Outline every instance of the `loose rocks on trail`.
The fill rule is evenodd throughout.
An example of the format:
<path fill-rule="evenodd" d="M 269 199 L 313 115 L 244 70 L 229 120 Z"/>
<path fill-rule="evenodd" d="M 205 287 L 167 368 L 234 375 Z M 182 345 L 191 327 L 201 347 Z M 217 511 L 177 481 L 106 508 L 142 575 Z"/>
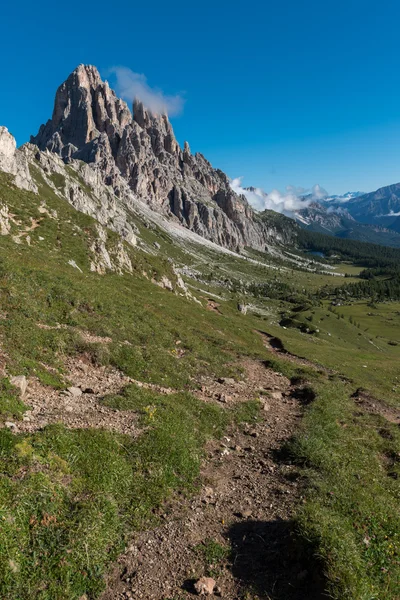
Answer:
<path fill-rule="evenodd" d="M 282 458 L 281 446 L 293 435 L 301 415 L 301 409 L 293 393 L 289 380 L 267 368 L 260 362 L 247 360 L 243 365 L 246 371 L 245 384 L 231 379 L 205 382 L 199 394 L 205 401 L 218 401 L 215 396 L 226 391 L 235 402 L 255 397 L 256 391 L 262 389 L 272 392 L 265 401 L 269 410 L 261 410 L 257 421 L 232 428 L 222 440 L 209 442 L 201 476 L 201 492 L 193 498 L 176 497 L 159 512 L 160 525 L 153 529 L 135 534 L 110 575 L 102 600 L 121 600 L 129 598 L 140 598 L 144 600 L 159 600 L 189 598 L 199 594 L 233 600 L 244 597 L 273 598 L 285 600 L 313 600 L 318 597 L 310 573 L 306 570 L 294 543 L 292 517 L 297 503 L 301 501 L 301 487 L 296 469 L 290 462 Z M 201 583 L 211 578 L 215 583 L 204 591 Z M 244 596 L 248 590 L 252 590 L 253 596 Z"/>

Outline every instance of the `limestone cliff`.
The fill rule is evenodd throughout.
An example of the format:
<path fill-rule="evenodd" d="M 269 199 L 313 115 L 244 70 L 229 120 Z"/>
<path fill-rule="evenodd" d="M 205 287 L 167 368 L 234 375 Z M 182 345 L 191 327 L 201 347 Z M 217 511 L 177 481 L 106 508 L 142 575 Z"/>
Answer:
<path fill-rule="evenodd" d="M 30 141 L 42 150 L 48 150 L 58 155 L 67 163 L 79 159 L 94 167 L 100 173 L 103 180 L 119 196 L 127 183 L 134 194 L 153 209 L 170 218 L 177 218 L 184 225 L 207 239 L 234 250 L 247 246 L 263 249 L 270 236 L 264 224 L 259 221 L 244 197 L 234 193 L 230 186 L 228 177 L 221 171 L 216 169 L 200 154 L 192 154 L 187 142 L 181 150 L 167 116 L 152 114 L 139 100 L 135 100 L 132 113 L 124 101 L 118 98 L 107 82 L 103 82 L 96 68 L 92 66 L 80 65 L 57 90 L 52 117 Z"/>

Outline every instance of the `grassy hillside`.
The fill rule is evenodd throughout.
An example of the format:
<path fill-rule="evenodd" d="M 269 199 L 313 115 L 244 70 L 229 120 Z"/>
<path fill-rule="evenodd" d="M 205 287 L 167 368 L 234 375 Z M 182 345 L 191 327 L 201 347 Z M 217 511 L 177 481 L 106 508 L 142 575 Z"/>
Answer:
<path fill-rule="evenodd" d="M 304 255 L 295 260 L 281 250 L 273 256 L 248 253 L 241 257 L 189 244 L 179 244 L 163 231 L 137 223 L 143 244 L 135 248 L 122 244 L 132 269 L 123 269 L 118 261 L 118 236 L 107 231 L 107 248 L 117 271 L 91 272 L 98 232 L 96 221 L 74 210 L 42 182 L 39 196 L 15 189 L 6 176 L 0 174 L 0 203 L 7 208 L 9 230 L 0 240 L 0 421 L 16 424 L 0 428 L 0 597 L 11 600 L 61 600 L 99 597 L 110 562 L 122 551 L 131 531 L 155 521 L 157 508 L 173 493 L 196 493 L 206 440 L 220 437 L 230 424 L 250 419 L 257 410 L 257 402 L 244 407 L 202 401 L 195 394 L 202 376 L 243 378 L 238 362 L 243 356 L 263 359 L 274 369 L 312 389 L 314 401 L 303 407 L 303 424 L 287 448 L 304 482 L 304 502 L 293 508 L 299 535 L 308 551 L 318 557 L 333 599 L 387 600 L 399 597 L 400 562 L 398 504 L 398 485 L 400 442 L 398 426 L 383 416 L 399 406 L 398 367 L 400 356 L 399 303 L 389 302 L 370 306 L 366 299 L 333 306 L 331 297 L 321 300 L 318 291 L 357 280 L 364 247 L 366 260 L 371 258 L 371 247 L 359 245 L 346 253 L 347 262 L 310 264 Z M 122 373 L 125 382 L 116 393 L 103 395 L 102 406 L 119 414 L 134 413 L 136 436 L 100 428 L 53 424 L 31 431 L 18 431 L 29 408 L 8 380 L 11 375 L 27 375 L 45 390 L 65 390 L 70 384 L 69 359 L 83 359 L 90 368 L 112 367 Z M 268 351 L 258 331 L 278 337 L 288 352 L 307 360 L 294 362 L 289 354 Z M 177 275 L 168 257 L 181 269 L 192 299 L 177 286 Z M 363 404 L 353 394 L 361 387 L 375 399 Z M 164 275 L 172 282 L 173 292 L 158 285 Z M 247 315 L 237 311 L 238 302 L 248 306 Z"/>

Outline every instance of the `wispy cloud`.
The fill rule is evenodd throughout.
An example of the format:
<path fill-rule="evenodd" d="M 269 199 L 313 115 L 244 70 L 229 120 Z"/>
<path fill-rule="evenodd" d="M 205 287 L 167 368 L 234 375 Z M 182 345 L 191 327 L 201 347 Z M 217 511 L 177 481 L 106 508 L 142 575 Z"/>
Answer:
<path fill-rule="evenodd" d="M 170 116 L 176 116 L 182 112 L 185 100 L 181 95 L 166 95 L 160 89 L 150 87 L 144 74 L 137 73 L 126 67 L 120 66 L 109 69 L 108 75 L 112 75 L 116 78 L 115 88 L 118 95 L 131 104 L 136 97 L 144 104 L 144 106 L 154 114 L 166 114 Z"/>
<path fill-rule="evenodd" d="M 318 183 L 309 189 L 290 185 L 286 187 L 285 192 L 281 192 L 275 189 L 268 193 L 259 188 L 249 190 L 242 187 L 242 177 L 231 180 L 231 186 L 234 191 L 239 194 L 243 194 L 251 205 L 257 210 L 264 210 L 268 209 L 291 216 L 296 211 L 302 208 L 306 208 L 311 202 L 321 200 L 327 196 L 327 192 Z"/>
<path fill-rule="evenodd" d="M 316 184 L 311 188 L 310 192 L 313 200 L 316 201 L 325 199 L 328 195 L 328 192 L 322 187 L 318 184 Z"/>

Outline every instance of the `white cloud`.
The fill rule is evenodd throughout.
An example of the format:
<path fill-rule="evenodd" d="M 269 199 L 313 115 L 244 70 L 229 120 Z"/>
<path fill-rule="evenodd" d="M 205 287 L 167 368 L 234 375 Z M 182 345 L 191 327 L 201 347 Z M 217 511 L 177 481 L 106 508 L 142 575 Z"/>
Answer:
<path fill-rule="evenodd" d="M 287 185 L 285 189 L 288 194 L 293 194 L 297 196 L 303 196 L 307 194 L 308 193 L 306 188 L 300 187 L 302 186 Z"/>
<path fill-rule="evenodd" d="M 253 208 L 260 211 L 268 209 L 291 216 L 296 211 L 302 208 L 306 208 L 311 202 L 320 200 L 324 198 L 329 194 L 322 187 L 317 184 L 310 189 L 290 185 L 286 186 L 285 192 L 283 193 L 276 189 L 268 193 L 259 188 L 248 190 L 242 187 L 242 178 L 240 177 L 232 180 L 230 185 L 235 192 L 244 195 Z"/>
<path fill-rule="evenodd" d="M 116 80 L 115 88 L 118 95 L 131 104 L 136 97 L 144 104 L 144 106 L 154 114 L 166 114 L 170 116 L 176 116 L 182 112 L 185 100 L 179 94 L 175 95 L 166 95 L 159 89 L 150 87 L 144 74 L 136 73 L 129 68 L 120 66 L 121 67 L 114 67 L 108 71 L 115 76 Z"/>
<path fill-rule="evenodd" d="M 244 195 L 253 208 L 261 211 L 265 209 L 265 194 L 262 189 L 258 188 L 254 188 L 254 190 L 247 190 L 241 186 L 242 181 L 242 177 L 238 177 L 230 181 L 230 185 L 234 192 L 240 195 Z"/>
<path fill-rule="evenodd" d="M 328 196 L 328 192 L 318 184 L 315 184 L 311 189 L 311 194 L 313 198 L 313 200 L 317 200 L 316 201 L 324 199 Z"/>

